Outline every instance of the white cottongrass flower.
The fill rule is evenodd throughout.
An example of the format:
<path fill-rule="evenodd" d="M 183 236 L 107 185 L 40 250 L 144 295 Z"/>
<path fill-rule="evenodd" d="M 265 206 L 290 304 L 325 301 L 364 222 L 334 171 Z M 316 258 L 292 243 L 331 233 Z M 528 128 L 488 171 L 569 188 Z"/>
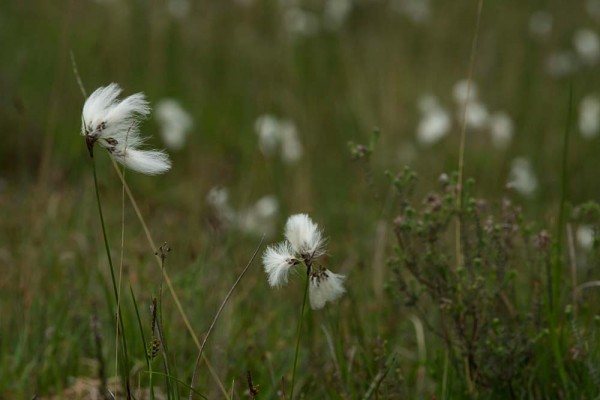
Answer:
<path fill-rule="evenodd" d="M 546 63 L 546 69 L 549 74 L 555 78 L 561 78 L 569 75 L 575 72 L 578 68 L 578 61 L 575 55 L 572 51 L 562 51 L 553 53 L 547 58 Z"/>
<path fill-rule="evenodd" d="M 511 169 L 508 182 L 507 187 L 511 188 L 523 195 L 529 197 L 533 195 L 537 189 L 538 185 L 538 181 L 533 170 L 531 163 L 528 159 L 520 157 L 512 161 Z"/>
<path fill-rule="evenodd" d="M 418 107 L 421 112 L 422 116 L 417 128 L 417 140 L 424 145 L 432 145 L 440 140 L 449 133 L 451 126 L 451 119 L 449 114 L 439 103 L 436 97 L 430 94 L 425 94 L 419 100 Z"/>
<path fill-rule="evenodd" d="M 318 257 L 325 252 L 324 246 L 325 242 L 322 236 L 322 233 L 317 224 L 314 223 L 307 214 L 298 214 L 290 216 L 285 227 L 285 236 L 291 245 L 294 251 L 299 254 L 304 258 L 310 258 L 310 259 Z"/>
<path fill-rule="evenodd" d="M 396 0 L 391 3 L 393 9 L 397 12 L 403 14 L 413 21 L 416 24 L 420 24 L 425 22 L 431 18 L 431 0 Z"/>
<path fill-rule="evenodd" d="M 508 114 L 500 111 L 492 114 L 489 118 L 489 127 L 492 143 L 496 147 L 502 149 L 506 148 L 510 143 L 512 139 L 514 131 L 514 128 L 512 120 Z"/>
<path fill-rule="evenodd" d="M 452 90 L 452 94 L 454 99 L 458 105 L 464 105 L 465 102 L 470 102 L 475 101 L 478 97 L 478 88 L 475 82 L 471 81 L 469 86 L 469 79 L 464 79 L 455 83 Z"/>
<path fill-rule="evenodd" d="M 319 227 L 305 214 L 298 214 L 290 216 L 285 227 L 285 240 L 281 243 L 269 246 L 263 255 L 263 265 L 268 277 L 269 284 L 273 287 L 280 287 L 288 283 L 288 276 L 292 268 L 304 264 L 307 269 L 307 274 L 310 304 L 313 309 L 320 309 L 328 302 L 338 299 L 345 291 L 343 287 L 344 276 L 332 272 L 317 264 L 315 259 L 325 253 L 325 241 Z"/>
<path fill-rule="evenodd" d="M 324 13 L 324 22 L 326 26 L 330 29 L 334 30 L 340 28 L 344 23 L 348 17 L 351 13 L 353 6 L 353 0 L 327 0 L 325 4 Z"/>
<path fill-rule="evenodd" d="M 280 119 L 272 115 L 266 114 L 258 117 L 254 123 L 254 127 L 259 139 L 259 148 L 265 156 L 273 156 L 279 148 L 282 160 L 287 163 L 293 163 L 299 160 L 303 154 L 303 147 L 300 141 L 296 126 L 292 121 L 285 119 Z"/>
<path fill-rule="evenodd" d="M 189 113 L 185 111 L 177 100 L 166 98 L 159 101 L 156 106 L 156 118 L 161 126 L 161 136 L 166 146 L 172 150 L 181 150 L 185 144 L 186 139 L 193 125 L 193 120 Z"/>
<path fill-rule="evenodd" d="M 327 302 L 334 301 L 341 297 L 345 291 L 343 284 L 345 276 L 334 273 L 322 267 L 317 267 L 310 275 L 309 297 L 310 303 L 312 309 L 322 309 Z"/>
<path fill-rule="evenodd" d="M 590 65 L 596 64 L 596 63 L 600 57 L 600 39 L 597 33 L 589 29 L 581 29 L 576 32 L 573 39 L 575 48 L 578 56 L 585 64 Z"/>
<path fill-rule="evenodd" d="M 591 249 L 593 244 L 594 238 L 594 230 L 591 226 L 587 225 L 582 225 L 578 227 L 576 234 L 577 241 L 580 247 L 586 250 Z"/>
<path fill-rule="evenodd" d="M 598 19 L 600 19 L 600 0 L 588 0 L 586 3 L 586 10 L 591 17 Z"/>
<path fill-rule="evenodd" d="M 459 107 L 458 113 L 458 117 L 459 121 L 462 120 L 464 114 L 465 122 L 466 126 L 471 129 L 476 130 L 480 130 L 486 127 L 488 123 L 489 119 L 489 113 L 487 107 L 480 101 L 475 100 L 473 101 L 469 101 L 466 105 L 466 110 L 464 110 L 463 106 Z"/>
<path fill-rule="evenodd" d="M 529 29 L 532 34 L 539 37 L 547 37 L 551 33 L 553 26 L 553 18 L 551 14 L 545 11 L 536 11 L 530 16 L 529 23 Z"/>
<path fill-rule="evenodd" d="M 600 98 L 595 95 L 588 95 L 581 100 L 579 107 L 579 111 L 578 124 L 581 135 L 586 138 L 591 138 L 596 136 L 600 131 Z"/>
<path fill-rule="evenodd" d="M 161 151 L 139 149 L 144 142 L 139 130 L 139 121 L 150 114 L 151 109 L 143 93 L 134 94 L 122 100 L 118 100 L 121 89 L 115 82 L 107 86 L 99 88 L 90 95 L 85 102 L 83 109 L 81 134 L 85 137 L 90 156 L 93 157 L 93 148 L 96 142 L 108 151 L 112 158 L 129 168 L 148 175 L 154 175 L 163 173 L 170 169 L 171 164 L 167 154 Z"/>
<path fill-rule="evenodd" d="M 235 221 L 236 217 L 236 213 L 231 206 L 229 200 L 229 192 L 226 188 L 216 187 L 211 188 L 206 197 L 207 202 L 214 210 L 218 217 L 220 221 L 226 224 L 231 224 Z"/>
<path fill-rule="evenodd" d="M 289 33 L 293 35 L 306 37 L 315 35 L 319 30 L 319 19 L 314 13 L 307 11 L 293 5 L 284 11 L 283 19 L 284 27 Z"/>
<path fill-rule="evenodd" d="M 169 13 L 175 18 L 182 19 L 189 15 L 190 11 L 191 5 L 189 0 L 167 0 L 167 9 Z"/>
<path fill-rule="evenodd" d="M 271 236 L 273 234 L 275 226 L 275 218 L 279 210 L 279 203 L 276 197 L 272 195 L 267 195 L 258 200 L 253 206 L 241 211 L 238 213 L 237 222 L 239 229 L 246 233 Z"/>

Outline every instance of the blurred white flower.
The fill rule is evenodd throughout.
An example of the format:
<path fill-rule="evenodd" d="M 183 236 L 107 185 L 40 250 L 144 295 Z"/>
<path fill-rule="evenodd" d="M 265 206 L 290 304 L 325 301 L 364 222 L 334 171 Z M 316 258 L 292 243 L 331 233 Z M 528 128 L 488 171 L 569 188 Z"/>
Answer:
<path fill-rule="evenodd" d="M 576 71 L 578 67 L 577 59 L 574 53 L 570 51 L 563 51 L 561 52 L 555 52 L 549 56 L 546 62 L 546 69 L 548 73 L 552 76 L 556 78 L 561 78 L 569 75 Z"/>
<path fill-rule="evenodd" d="M 590 65 L 596 64 L 600 56 L 600 39 L 597 34 L 597 33 L 589 29 L 581 29 L 576 32 L 573 39 L 575 48 L 579 57 L 585 64 Z"/>
<path fill-rule="evenodd" d="M 432 145 L 440 140 L 449 133 L 451 126 L 451 118 L 448 112 L 440 106 L 435 98 L 423 98 L 419 105 L 422 111 L 422 116 L 417 128 L 417 140 L 424 145 Z"/>
<path fill-rule="evenodd" d="M 511 166 L 511 170 L 509 176 L 509 180 L 507 187 L 511 188 L 523 195 L 529 197 L 533 195 L 537 189 L 538 185 L 538 182 L 529 159 L 520 157 L 513 160 Z"/>
<path fill-rule="evenodd" d="M 236 218 L 236 214 L 229 202 L 229 193 L 227 189 L 218 187 L 213 187 L 207 195 L 206 200 L 209 205 L 213 208 L 216 214 L 220 221 L 228 225 L 233 223 Z"/>
<path fill-rule="evenodd" d="M 281 136 L 281 148 L 282 158 L 285 162 L 289 163 L 293 163 L 299 160 L 302 156 L 303 152 L 303 148 L 298 136 L 296 128 L 294 124 L 288 121 L 281 122 L 281 128 L 280 132 Z"/>
<path fill-rule="evenodd" d="M 190 4 L 190 0 L 167 0 L 167 9 L 169 13 L 175 18 L 182 19 L 188 15 L 190 11 L 191 6 Z"/>
<path fill-rule="evenodd" d="M 594 238 L 594 229 L 590 226 L 586 225 L 582 225 L 578 227 L 576 234 L 577 241 L 580 247 L 587 250 L 591 248 L 593 244 Z"/>
<path fill-rule="evenodd" d="M 485 105 L 479 101 L 470 101 L 466 107 L 466 111 L 464 110 L 463 106 L 458 108 L 458 120 L 461 121 L 464 115 L 467 128 L 475 130 L 480 130 L 486 127 L 488 123 L 489 117 L 489 113 Z"/>
<path fill-rule="evenodd" d="M 335 30 L 341 27 L 345 22 L 349 16 L 352 10 L 353 4 L 353 0 L 327 0 L 325 4 L 324 13 L 324 22 L 327 28 Z"/>
<path fill-rule="evenodd" d="M 113 83 L 108 86 L 99 88 L 91 94 L 85 102 L 83 109 L 81 133 L 85 136 L 90 156 L 93 156 L 93 148 L 96 142 L 107 150 L 112 158 L 129 168 L 148 175 L 154 175 L 163 173 L 170 169 L 171 164 L 167 154 L 161 151 L 139 149 L 144 141 L 139 130 L 140 119 L 149 116 L 151 109 L 143 93 L 134 94 L 120 101 L 116 99 L 122 91 L 117 84 Z"/>
<path fill-rule="evenodd" d="M 156 118 L 161 126 L 161 136 L 166 146 L 172 150 L 180 150 L 184 145 L 189 132 L 193 125 L 192 117 L 188 114 L 176 100 L 167 98 L 159 101 L 156 107 Z"/>
<path fill-rule="evenodd" d="M 586 10 L 591 17 L 598 19 L 600 19 L 600 0 L 587 0 L 586 5 Z"/>
<path fill-rule="evenodd" d="M 317 267 L 312 270 L 310 274 L 309 298 L 312 309 L 322 309 L 327 302 L 336 300 L 343 295 L 345 291 L 343 284 L 345 276 L 334 273 L 322 267 Z"/>
<path fill-rule="evenodd" d="M 254 124 L 255 130 L 259 138 L 259 148 L 263 154 L 269 156 L 273 155 L 280 141 L 280 127 L 278 119 L 276 117 L 266 114 L 268 115 L 262 115 L 257 118 Z"/>
<path fill-rule="evenodd" d="M 306 11 L 298 7 L 293 6 L 288 8 L 284 12 L 283 18 L 284 28 L 290 33 L 299 36 L 313 36 L 319 31 L 319 19 L 314 13 Z"/>
<path fill-rule="evenodd" d="M 281 152 L 281 156 L 284 162 L 293 163 L 299 160 L 302 156 L 303 152 L 303 148 L 299 138 L 295 124 L 289 120 L 283 119 L 278 119 L 277 117 L 267 114 L 257 118 L 254 125 L 255 130 L 259 138 L 259 147 L 262 153 L 267 156 L 272 156 L 279 147 Z"/>
<path fill-rule="evenodd" d="M 472 102 L 478 99 L 478 88 L 476 83 L 472 81 L 469 87 L 469 79 L 464 79 L 455 83 L 452 90 L 452 94 L 454 99 L 458 105 L 463 105 L 466 101 Z"/>
<path fill-rule="evenodd" d="M 502 149 L 506 148 L 510 143 L 513 136 L 514 128 L 512 120 L 508 114 L 504 112 L 495 112 L 490 116 L 489 121 L 489 126 L 492 143 L 495 147 Z"/>
<path fill-rule="evenodd" d="M 415 23 L 418 24 L 425 22 L 431 18 L 431 0 L 394 0 L 391 4 L 393 10 L 397 12 L 405 15 Z"/>
<path fill-rule="evenodd" d="M 316 258 L 325 253 L 325 249 L 324 247 L 325 243 L 322 234 L 317 224 L 314 223 L 307 214 L 296 214 L 289 217 L 285 227 L 285 237 L 290 243 L 294 251 L 304 257 Z"/>
<path fill-rule="evenodd" d="M 529 22 L 529 29 L 532 34 L 539 37 L 547 37 L 551 33 L 553 26 L 553 16 L 549 13 L 545 11 L 538 11 L 533 13 L 530 17 Z"/>
<path fill-rule="evenodd" d="M 288 274 L 291 267 L 301 262 L 296 258 L 289 242 L 285 241 L 276 245 L 267 247 L 262 259 L 265 271 L 267 274 L 269 284 L 273 287 L 280 287 L 288 283 Z"/>
<path fill-rule="evenodd" d="M 275 226 L 275 218 L 277 215 L 279 208 L 279 204 L 276 197 L 272 195 L 267 195 L 258 200 L 253 206 L 245 210 L 239 212 L 237 217 L 239 229 L 247 233 L 260 235 L 264 234 L 270 236 L 273 234 Z"/>
<path fill-rule="evenodd" d="M 579 126 L 579 130 L 582 136 L 586 138 L 591 138 L 596 136 L 600 131 L 600 98 L 595 95 L 588 95 L 581 100 L 579 107 L 579 116 L 578 120 Z"/>

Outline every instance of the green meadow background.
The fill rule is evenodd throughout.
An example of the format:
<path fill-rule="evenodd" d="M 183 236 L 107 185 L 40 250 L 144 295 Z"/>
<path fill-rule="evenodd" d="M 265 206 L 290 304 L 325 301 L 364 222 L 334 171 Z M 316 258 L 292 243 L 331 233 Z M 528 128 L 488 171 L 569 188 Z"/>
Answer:
<path fill-rule="evenodd" d="M 167 1 L 8 0 L 0 8 L 0 397 L 10 399 L 87 397 L 73 389 L 87 381 L 93 388 L 101 358 L 109 377 L 114 376 L 115 331 L 109 272 L 96 207 L 91 165 L 80 129 L 83 97 L 73 71 L 71 52 L 86 91 L 117 81 L 127 95 L 143 91 L 152 105 L 167 96 L 176 99 L 195 121 L 184 149 L 170 153 L 174 167 L 166 174 L 152 178 L 128 171 L 124 173 L 155 241 L 172 247 L 165 266 L 184 310 L 197 336 L 201 339 L 225 295 L 259 243 L 260 237 L 222 226 L 205 198 L 212 187 L 228 187 L 233 209 L 244 209 L 268 193 L 280 200 L 275 234 L 265 237 L 265 244 L 280 241 L 287 216 L 306 211 L 328 236 L 328 254 L 324 262 L 330 269 L 347 276 L 345 296 L 338 302 L 307 314 L 301 344 L 296 393 L 307 399 L 362 398 L 383 370 L 387 373 L 373 398 L 477 398 L 457 381 L 442 395 L 444 343 L 425 328 L 426 355 L 418 352 L 412 310 L 403 306 L 385 260 L 394 255 L 393 208 L 386 204 L 391 186 L 383 171 L 397 172 L 408 165 L 420 175 L 416 199 L 435 189 L 440 175 L 457 171 L 460 133 L 452 87 L 468 75 L 478 0 L 429 1 L 430 17 L 418 23 L 385 0 L 355 0 L 346 19 L 336 28 L 323 27 L 324 0 L 298 1 L 296 5 L 319 20 L 318 30 L 307 35 L 290 32 L 283 14 L 292 2 L 269 0 L 192 1 L 183 16 L 171 15 Z M 565 128 L 570 129 L 566 198 L 569 205 L 600 199 L 599 174 L 600 138 L 583 139 L 577 128 L 578 106 L 584 96 L 600 92 L 600 68 L 587 64 L 560 78 L 548 73 L 547 58 L 559 51 L 574 51 L 573 34 L 582 28 L 600 31 L 600 20 L 588 11 L 588 2 L 484 0 L 473 75 L 481 99 L 490 110 L 503 110 L 513 119 L 514 137 L 505 149 L 494 148 L 487 132 L 466 132 L 465 176 L 475 178 L 475 195 L 497 203 L 504 197 L 514 200 L 537 228 L 555 231 L 561 192 L 560 180 Z M 259 258 L 263 248 L 233 295 L 209 339 L 206 354 L 220 382 L 235 399 L 249 398 L 245 372 L 250 370 L 263 398 L 278 398 L 282 375 L 289 384 L 303 284 L 299 275 L 283 290 L 270 289 Z M 134 292 L 147 338 L 150 334 L 150 305 L 160 286 L 160 271 L 130 202 L 125 200 L 122 301 L 134 387 L 148 388 L 145 358 L 130 291 Z M 269 113 L 295 122 L 305 154 L 293 165 L 260 153 L 254 125 L 257 116 Z M 96 149 L 101 194 L 113 258 L 117 264 L 121 253 L 122 186 L 105 151 Z M 166 288 L 163 297 L 165 331 L 178 378 L 188 385 L 198 350 Z M 420 96 L 433 93 L 454 118 L 450 134 L 429 147 L 416 141 Z M 513 158 L 528 158 L 540 184 L 531 197 L 506 188 Z M 201 363 L 197 387 L 207 398 L 226 398 L 215 377 Z M 368 143 L 375 128 L 382 132 L 368 161 L 353 161 L 347 142 Z M 543 38 L 530 33 L 530 16 L 541 9 L 553 16 L 552 30 Z M 531 398 L 593 398 L 593 382 L 584 394 L 560 395 L 549 382 L 544 390 L 531 394 Z M 153 147 L 163 148 L 159 125 L 152 115 L 141 127 Z M 599 313 L 597 289 L 590 289 L 582 300 L 590 318 Z M 103 357 L 98 357 L 90 321 L 98 317 Z M 586 268 L 579 282 L 592 281 L 600 276 L 597 263 Z M 165 393 L 163 376 L 155 377 L 157 389 Z M 481 398 L 509 398 L 489 393 Z M 565 294 L 573 289 L 565 279 Z M 158 360 L 152 369 L 163 371 Z M 181 398 L 189 392 L 181 385 Z"/>

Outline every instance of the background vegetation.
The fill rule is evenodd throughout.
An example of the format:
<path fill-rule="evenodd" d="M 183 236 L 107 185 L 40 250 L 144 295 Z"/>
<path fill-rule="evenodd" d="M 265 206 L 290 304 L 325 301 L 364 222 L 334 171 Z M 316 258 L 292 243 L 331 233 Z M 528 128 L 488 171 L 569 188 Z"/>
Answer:
<path fill-rule="evenodd" d="M 466 205 L 485 199 L 489 207 L 461 215 L 450 202 L 434 209 L 435 241 L 421 230 L 430 224 L 428 194 L 437 190 L 441 199 L 456 194 L 437 179 L 445 172 L 451 187 L 458 162 L 460 127 L 452 91 L 456 82 L 467 77 L 478 1 L 423 1 L 430 13 L 423 21 L 405 11 L 410 1 L 356 0 L 341 23 L 327 23 L 325 1 L 86 1 L 4 1 L 0 18 L 0 128 L 3 132 L 0 158 L 0 398 L 69 397 L 98 386 L 100 364 L 108 377 L 114 376 L 114 313 L 89 160 L 79 129 L 83 99 L 72 70 L 71 51 L 87 91 L 117 81 L 127 94 L 143 91 L 153 105 L 166 96 L 177 99 L 195 122 L 184 149 L 172 153 L 173 170 L 155 178 L 126 171 L 126 176 L 155 240 L 173 247 L 165 265 L 196 335 L 202 339 L 219 305 L 261 239 L 226 225 L 205 199 L 213 186 L 228 187 L 233 209 L 245 209 L 267 194 L 274 194 L 280 204 L 275 231 L 265 243 L 277 242 L 288 214 L 307 211 L 329 236 L 327 265 L 346 276 L 347 294 L 337 303 L 308 314 L 302 339 L 296 392 L 307 398 L 468 398 L 596 398 L 600 393 L 597 374 L 599 293 L 594 286 L 573 294 L 579 284 L 598 280 L 597 242 L 590 249 L 576 241 L 579 225 L 594 226 L 599 222 L 594 205 L 573 214 L 574 206 L 600 197 L 595 163 L 600 152 L 599 137 L 583 138 L 577 124 L 580 99 L 600 90 L 598 65 L 583 62 L 557 77 L 547 63 L 560 51 L 576 57 L 573 39 L 579 29 L 598 30 L 597 2 L 519 1 L 484 1 L 473 75 L 481 99 L 490 110 L 503 110 L 513 119 L 514 137 L 506 148 L 495 147 L 487 133 L 469 130 L 466 137 L 465 176 L 475 178 Z M 221 384 L 237 398 L 248 397 L 247 370 L 260 387 L 259 398 L 277 398 L 282 375 L 289 382 L 303 285 L 297 282 L 282 290 L 270 290 L 258 259 L 231 298 L 209 341 L 206 353 Z M 134 387 L 148 388 L 144 351 L 129 287 L 135 294 L 147 340 L 150 335 L 150 304 L 159 291 L 160 272 L 130 203 L 124 203 L 123 305 Z M 269 113 L 295 122 L 305 154 L 292 165 L 261 153 L 254 127 L 257 116 Z M 173 370 L 182 381 L 189 384 L 197 349 L 167 291 L 163 294 L 164 324 Z M 98 151 L 97 163 L 113 259 L 120 259 L 122 186 L 105 153 Z M 431 146 L 416 140 L 420 97 L 433 93 L 453 117 L 449 134 Z M 485 324 L 477 349 L 467 348 L 452 326 L 475 303 Z M 539 183 L 529 197 L 508 188 L 512 161 L 519 156 L 528 158 Z M 475 253 L 456 269 L 454 223 L 460 217 L 468 229 L 463 238 L 480 243 L 486 257 Z M 226 397 L 204 364 L 199 371 L 198 390 L 210 399 Z M 507 224 L 506 200 L 515 208 L 511 241 L 491 241 L 494 224 Z M 507 283 L 486 269 L 498 248 L 507 254 Z M 531 33 L 531 16 L 540 10 L 553 17 L 552 29 L 543 35 Z M 309 12 L 316 30 L 294 31 L 290 8 Z M 382 133 L 371 151 L 354 158 L 346 143 L 368 143 L 375 127 Z M 152 117 L 141 127 L 154 147 L 162 147 L 159 124 Z M 445 291 L 424 291 L 421 271 L 428 271 Z M 408 164 L 418 175 L 418 185 L 406 173 L 394 183 L 393 177 Z M 423 256 L 418 270 L 405 262 L 410 251 Z M 566 186 L 561 190 L 562 156 L 567 155 Z M 163 376 L 155 377 L 157 392 L 167 393 Z M 568 121 L 571 133 L 566 154 L 563 140 Z M 102 357 L 97 356 L 96 335 L 102 341 Z M 415 239 L 407 248 L 400 239 L 404 235 Z M 502 375 L 508 364 L 520 374 Z M 475 359 L 479 370 L 479 381 L 471 369 Z M 178 15 L 172 4 L 189 7 Z M 478 229 L 490 218 L 492 230 Z M 458 308 L 444 307 L 449 297 Z M 561 204 L 567 218 L 558 221 Z M 497 320 L 512 307 L 510 318 Z"/>

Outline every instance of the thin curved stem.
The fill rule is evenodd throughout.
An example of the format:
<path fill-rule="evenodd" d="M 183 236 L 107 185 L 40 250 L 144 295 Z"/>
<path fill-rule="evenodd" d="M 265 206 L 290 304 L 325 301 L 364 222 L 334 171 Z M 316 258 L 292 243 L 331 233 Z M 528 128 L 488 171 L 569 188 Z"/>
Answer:
<path fill-rule="evenodd" d="M 262 245 L 264 238 L 264 234 L 259 243 L 251 258 L 230 289 L 220 306 L 212 321 L 210 326 L 205 336 L 201 345 L 196 359 L 191 381 L 190 388 L 189 400 L 192 400 L 194 391 L 194 385 L 196 374 L 202 354 L 208 339 L 220 315 L 229 299 L 243 277 L 244 276 L 254 260 L 259 250 Z"/>

